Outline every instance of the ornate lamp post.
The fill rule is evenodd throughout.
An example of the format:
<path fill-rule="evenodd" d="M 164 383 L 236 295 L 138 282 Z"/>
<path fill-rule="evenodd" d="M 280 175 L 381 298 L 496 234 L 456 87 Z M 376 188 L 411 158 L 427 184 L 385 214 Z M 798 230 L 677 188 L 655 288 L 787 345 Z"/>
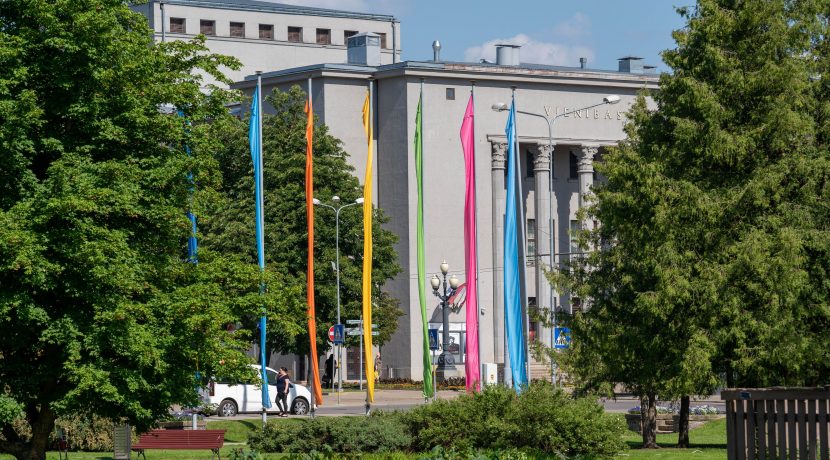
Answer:
<path fill-rule="evenodd" d="M 438 360 L 438 370 L 446 379 L 446 371 L 455 371 L 455 365 L 453 356 L 448 351 L 450 341 L 449 336 L 449 316 L 450 310 L 449 299 L 452 297 L 459 285 L 459 280 L 455 275 L 451 275 L 449 279 L 449 287 L 447 276 L 449 269 L 448 263 L 444 260 L 440 265 L 443 280 L 436 275 L 431 278 L 431 285 L 433 289 L 433 294 L 441 300 L 442 312 L 443 331 L 442 338 L 442 350 Z"/>

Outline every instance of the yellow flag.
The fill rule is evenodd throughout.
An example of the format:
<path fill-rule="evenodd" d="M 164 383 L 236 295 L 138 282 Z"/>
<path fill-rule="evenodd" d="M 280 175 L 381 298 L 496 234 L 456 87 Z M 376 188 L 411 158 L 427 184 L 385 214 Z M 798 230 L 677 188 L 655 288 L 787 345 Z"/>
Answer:
<path fill-rule="evenodd" d="M 367 155 L 364 188 L 364 201 L 363 205 L 364 225 L 364 256 L 363 260 L 362 299 L 365 374 L 367 378 L 367 403 L 372 403 L 374 399 L 374 386 L 375 374 L 372 341 L 372 312 L 371 291 L 372 257 L 372 166 L 373 160 L 372 143 L 373 133 L 369 91 L 368 89 L 362 111 L 362 119 L 367 141 Z"/>

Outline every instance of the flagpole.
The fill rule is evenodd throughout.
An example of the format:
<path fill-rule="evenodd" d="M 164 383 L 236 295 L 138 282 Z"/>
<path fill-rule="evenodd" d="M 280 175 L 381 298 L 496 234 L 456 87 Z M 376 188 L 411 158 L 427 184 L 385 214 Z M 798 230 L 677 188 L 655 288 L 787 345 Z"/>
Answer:
<path fill-rule="evenodd" d="M 374 129 L 373 128 L 374 114 L 373 105 L 374 101 L 373 86 L 373 81 L 371 77 L 368 81 L 369 97 L 369 115 L 368 119 L 369 131 L 372 135 L 368 140 L 370 147 L 373 142 Z M 370 374 L 367 370 L 366 400 L 365 409 L 366 416 L 370 415 L 371 409 L 370 386 L 373 387 L 374 382 L 370 383 L 368 379 L 374 379 L 374 371 Z M 372 352 L 367 354 L 375 355 L 372 349 L 371 335 L 372 325 L 371 320 L 367 322 L 365 317 L 363 320 L 363 331 L 365 336 L 366 327 L 370 331 L 365 346 Z M 370 290 L 369 309 L 371 309 L 371 285 Z M 372 202 L 372 196 L 363 199 Z M 369 272 L 371 275 L 371 266 L 372 260 L 368 262 L 370 267 Z M 368 177 L 364 180 L 371 181 L 372 177 Z M 366 366 L 369 367 L 369 361 L 367 360 Z M 372 369 L 374 366 L 374 362 L 372 359 Z M 364 264 L 368 263 L 364 260 Z M 369 231 L 371 232 L 371 227 Z"/>
<path fill-rule="evenodd" d="M 313 370 L 319 365 L 316 359 L 306 371 L 312 377 L 307 380 L 311 380 L 311 401 L 309 414 L 311 418 L 315 418 L 315 387 L 318 383 Z M 312 111 L 312 77 L 308 76 L 308 110 Z M 313 286 L 313 252 L 308 255 L 310 269 L 308 275 L 310 279 L 309 286 Z M 310 346 L 316 348 L 316 331 L 309 330 Z M 313 251 L 313 232 L 310 237 L 309 250 Z M 312 288 L 308 295 L 313 306 L 313 298 L 314 294 Z M 310 348 L 311 357 L 316 358 L 316 353 Z M 313 212 L 313 206 L 306 211 Z"/>
<path fill-rule="evenodd" d="M 260 229 L 260 238 L 264 240 L 264 216 L 263 180 L 262 137 L 262 100 L 261 79 L 262 71 L 256 71 L 257 79 L 257 85 L 256 89 L 257 99 L 257 160 L 256 169 L 258 173 L 255 178 L 255 186 L 259 191 L 256 206 L 260 211 L 258 217 L 257 225 Z M 267 365 L 267 359 L 264 346 L 265 342 L 267 319 L 266 310 L 263 302 L 260 330 L 261 338 L 260 342 L 261 368 L 261 375 L 263 380 L 262 423 L 264 427 L 267 423 L 267 406 L 270 401 L 265 400 L 268 396 L 267 386 L 268 386 L 266 369 Z M 264 254 L 260 254 L 260 272 L 264 273 Z M 264 296 L 265 287 L 263 280 L 260 283 L 260 298 Z M 257 241 L 258 250 L 264 250 Z"/>
<path fill-rule="evenodd" d="M 476 242 L 475 246 L 476 262 L 475 273 L 476 293 L 480 293 L 479 270 L 478 262 L 479 258 L 478 225 L 478 211 L 477 188 L 477 181 L 476 183 L 476 187 L 473 188 L 473 192 L 475 203 L 474 216 L 474 220 L 476 224 L 475 234 Z M 479 378 L 478 387 L 479 391 L 483 390 L 482 382 L 484 373 L 483 373 L 481 357 L 481 341 L 480 326 L 481 318 L 479 317 L 476 322 L 478 345 L 477 349 L 478 355 Z M 475 80 L 471 80 L 471 95 L 473 102 L 473 113 L 475 119 Z M 479 305 L 476 305 L 476 315 L 481 316 L 481 309 Z M 475 143 L 475 137 L 474 124 L 473 127 L 473 140 Z M 477 171 L 473 171 L 474 175 Z"/>
<path fill-rule="evenodd" d="M 519 271 L 520 279 L 520 302 L 522 309 L 522 318 L 521 333 L 523 344 L 525 351 L 525 361 L 523 364 L 525 368 L 524 376 L 526 381 L 521 383 L 527 384 L 529 380 L 529 352 L 527 340 L 525 334 L 528 322 L 527 288 L 526 283 L 526 269 L 527 265 L 526 242 L 526 222 L 523 199 L 523 192 L 521 181 L 520 162 L 517 161 L 519 167 L 515 168 L 516 182 L 518 192 L 516 198 L 520 221 L 517 230 L 519 241 L 519 249 L 522 266 Z M 520 153 L 520 147 L 516 120 L 514 120 L 514 128 L 516 132 L 515 139 L 515 149 L 517 160 Z M 515 98 L 516 86 L 511 86 L 512 95 L 514 106 L 515 104 Z"/>

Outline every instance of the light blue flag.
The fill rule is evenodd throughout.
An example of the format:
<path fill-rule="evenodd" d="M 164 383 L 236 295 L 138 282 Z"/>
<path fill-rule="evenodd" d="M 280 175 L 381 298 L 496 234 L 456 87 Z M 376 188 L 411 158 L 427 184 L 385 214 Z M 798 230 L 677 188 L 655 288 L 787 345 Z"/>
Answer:
<path fill-rule="evenodd" d="M 198 263 L 198 258 L 197 253 L 198 249 L 197 236 L 197 223 L 196 216 L 189 210 L 186 215 L 191 223 L 191 234 L 188 240 L 188 262 L 194 263 Z M 184 129 L 186 139 L 190 133 L 189 129 L 191 125 L 188 119 L 186 121 L 184 112 L 180 109 L 177 112 L 178 116 L 185 119 L 185 127 Z M 187 174 L 187 178 L 189 183 L 189 189 L 191 200 L 194 189 L 194 181 L 192 172 L 190 170 Z M 186 154 L 190 157 L 192 153 L 189 145 L 185 142 L 184 147 Z"/>
<path fill-rule="evenodd" d="M 260 128 L 261 124 L 260 101 L 260 88 L 258 84 L 253 95 L 249 125 L 249 141 L 253 163 L 255 190 L 255 202 L 256 236 L 257 254 L 259 266 L 262 272 L 265 266 L 264 243 L 263 174 L 261 137 Z M 266 326 L 267 320 L 264 310 L 259 323 L 260 335 L 260 351 L 261 375 L 263 383 L 262 388 L 262 403 L 264 408 L 271 408 L 271 404 L 268 391 L 268 382 L 266 368 L 267 364 L 266 349 Z M 264 284 L 260 284 L 260 293 L 264 294 Z"/>
<path fill-rule="evenodd" d="M 515 102 L 513 102 L 509 113 L 506 130 L 508 148 L 506 205 L 504 239 L 504 290 L 505 312 L 505 330 L 508 343 L 508 349 L 513 386 L 518 393 L 527 383 L 525 368 L 525 352 L 523 328 L 520 276 L 519 270 L 525 268 L 519 262 L 519 239 L 517 218 L 519 211 L 517 207 L 519 203 L 517 195 L 519 188 L 517 182 L 517 170 L 519 164 L 515 147 L 516 136 L 515 119 Z"/>

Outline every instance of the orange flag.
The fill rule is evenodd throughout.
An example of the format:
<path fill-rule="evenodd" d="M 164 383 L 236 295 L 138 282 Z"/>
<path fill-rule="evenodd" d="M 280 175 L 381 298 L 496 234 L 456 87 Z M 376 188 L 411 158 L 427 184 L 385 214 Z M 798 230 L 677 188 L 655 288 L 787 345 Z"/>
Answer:
<path fill-rule="evenodd" d="M 310 91 L 305 107 L 305 112 L 307 116 L 306 139 L 307 143 L 306 156 L 306 192 L 308 239 L 307 286 L 307 317 L 310 340 L 310 359 L 312 370 L 312 389 L 314 397 L 314 402 L 318 405 L 322 405 L 322 390 L 320 384 L 319 368 L 316 341 L 316 320 L 314 286 L 314 215 L 313 192 L 313 129 L 314 121 Z"/>

